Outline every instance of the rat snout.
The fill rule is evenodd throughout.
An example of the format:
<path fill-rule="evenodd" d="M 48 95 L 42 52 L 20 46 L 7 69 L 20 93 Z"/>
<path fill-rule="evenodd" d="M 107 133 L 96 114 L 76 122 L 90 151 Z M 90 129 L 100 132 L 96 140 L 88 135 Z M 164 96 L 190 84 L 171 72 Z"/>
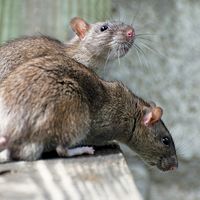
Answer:
<path fill-rule="evenodd" d="M 165 157 L 161 158 L 160 163 L 158 163 L 158 168 L 164 171 L 175 170 L 178 168 L 178 163 L 177 156 L 175 155 L 170 157 Z"/>
<path fill-rule="evenodd" d="M 172 156 L 172 157 L 168 159 L 168 170 L 172 170 L 170 171 L 175 170 L 178 168 L 178 161 L 176 156 Z"/>
<path fill-rule="evenodd" d="M 115 33 L 112 38 L 112 41 L 110 43 L 110 47 L 112 51 L 111 52 L 109 57 L 111 59 L 119 57 L 118 58 L 123 56 L 129 51 L 132 46 L 134 42 L 135 33 L 134 28 L 128 25 L 122 25 L 118 27 L 115 29 Z"/>
<path fill-rule="evenodd" d="M 126 30 L 126 34 L 125 32 L 126 36 L 126 37 L 128 41 L 133 39 L 135 35 L 135 33 L 134 29 L 130 26 L 129 25 L 127 29 Z"/>

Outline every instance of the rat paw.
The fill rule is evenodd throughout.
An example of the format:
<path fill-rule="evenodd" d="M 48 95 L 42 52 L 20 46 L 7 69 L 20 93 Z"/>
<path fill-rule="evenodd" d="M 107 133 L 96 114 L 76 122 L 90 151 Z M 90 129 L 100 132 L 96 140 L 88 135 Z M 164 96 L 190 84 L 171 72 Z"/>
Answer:
<path fill-rule="evenodd" d="M 65 147 L 59 146 L 56 149 L 56 150 L 59 156 L 64 157 L 70 157 L 78 155 L 86 154 L 93 155 L 95 150 L 94 151 L 93 147 L 84 146 L 82 147 L 77 147 L 69 149 Z"/>
<path fill-rule="evenodd" d="M 70 149 L 68 149 L 67 154 L 68 152 L 68 156 L 72 156 L 86 154 L 93 155 L 95 150 L 94 151 L 93 147 L 84 146 L 82 147 L 78 147 Z"/>
<path fill-rule="evenodd" d="M 10 151 L 7 149 L 6 149 L 1 152 L 0 153 L 0 163 L 2 163 L 10 161 Z"/>

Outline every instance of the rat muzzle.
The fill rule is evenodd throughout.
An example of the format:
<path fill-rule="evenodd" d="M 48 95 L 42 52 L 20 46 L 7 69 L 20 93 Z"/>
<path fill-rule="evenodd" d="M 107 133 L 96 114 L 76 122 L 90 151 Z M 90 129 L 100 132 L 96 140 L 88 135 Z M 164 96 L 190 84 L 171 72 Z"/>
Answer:
<path fill-rule="evenodd" d="M 176 155 L 169 157 L 162 157 L 157 164 L 157 166 L 160 170 L 165 171 L 176 170 L 178 167 L 178 160 Z"/>

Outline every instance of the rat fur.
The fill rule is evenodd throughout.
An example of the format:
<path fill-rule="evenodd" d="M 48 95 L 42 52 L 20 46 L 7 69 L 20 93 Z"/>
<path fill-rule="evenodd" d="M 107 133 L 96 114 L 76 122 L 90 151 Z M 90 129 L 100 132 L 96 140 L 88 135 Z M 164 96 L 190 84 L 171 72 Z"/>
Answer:
<path fill-rule="evenodd" d="M 15 160 L 36 160 L 40 158 L 42 153 L 48 151 L 55 150 L 61 155 L 65 155 L 69 148 L 84 141 L 93 144 L 97 141 L 106 142 L 115 140 L 126 144 L 150 165 L 155 165 L 160 169 L 164 171 L 174 169 L 178 166 L 176 152 L 173 140 L 168 130 L 161 119 L 162 113 L 162 109 L 145 101 L 137 96 L 121 83 L 116 81 L 106 81 L 101 79 L 91 70 L 60 52 L 56 55 L 48 55 L 33 59 L 17 67 L 0 81 L 0 149 L 4 153 L 4 161 Z"/>

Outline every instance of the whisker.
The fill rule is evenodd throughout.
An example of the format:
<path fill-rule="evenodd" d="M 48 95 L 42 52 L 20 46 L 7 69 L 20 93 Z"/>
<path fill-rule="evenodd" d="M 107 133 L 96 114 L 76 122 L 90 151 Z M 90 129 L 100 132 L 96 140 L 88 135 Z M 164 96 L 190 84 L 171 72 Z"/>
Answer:
<path fill-rule="evenodd" d="M 137 37 L 138 36 L 158 36 L 154 33 L 155 34 L 151 33 L 146 33 L 144 34 L 138 34 L 134 35 Z"/>
<path fill-rule="evenodd" d="M 107 72 L 106 74 L 107 64 L 111 55 L 111 49 L 110 49 L 107 55 L 106 61 L 103 68 L 103 77 L 107 77 L 106 76 Z"/>
<path fill-rule="evenodd" d="M 110 55 L 111 51 L 110 49 L 107 55 L 106 61 L 104 66 L 104 70 L 105 69 L 109 59 L 111 54 Z"/>
<path fill-rule="evenodd" d="M 145 40 L 150 42 L 154 42 L 153 41 L 152 39 L 139 36 L 135 36 L 135 40 Z"/>
<path fill-rule="evenodd" d="M 147 49 L 154 53 L 158 53 L 159 55 L 159 52 L 158 52 L 150 46 L 147 44 L 141 41 L 140 40 L 140 44 Z"/>
<path fill-rule="evenodd" d="M 139 54 L 140 52 L 138 49 L 137 45 L 134 44 L 135 49 L 140 63 L 142 65 L 144 64 L 142 62 Z"/>
<path fill-rule="evenodd" d="M 147 66 L 145 67 L 149 68 L 149 64 L 147 60 L 146 59 L 144 51 L 140 48 L 142 47 L 139 47 L 136 43 L 135 46 L 136 48 L 137 46 L 137 50 L 143 55 L 144 63 L 145 65 L 142 66 Z"/>
<path fill-rule="evenodd" d="M 132 27 L 134 25 L 136 18 L 138 15 L 139 12 L 140 14 L 141 6 L 141 1 L 139 4 L 139 8 L 136 9 L 136 12 L 134 16 L 133 17 L 131 25 Z"/>
<path fill-rule="evenodd" d="M 144 42 L 140 41 L 140 44 L 147 49 L 156 54 L 164 58 L 166 58 L 166 56 L 156 49 L 155 49 L 148 44 Z"/>
<path fill-rule="evenodd" d="M 118 48 L 117 52 L 117 56 L 119 67 L 120 65 L 120 50 Z"/>

